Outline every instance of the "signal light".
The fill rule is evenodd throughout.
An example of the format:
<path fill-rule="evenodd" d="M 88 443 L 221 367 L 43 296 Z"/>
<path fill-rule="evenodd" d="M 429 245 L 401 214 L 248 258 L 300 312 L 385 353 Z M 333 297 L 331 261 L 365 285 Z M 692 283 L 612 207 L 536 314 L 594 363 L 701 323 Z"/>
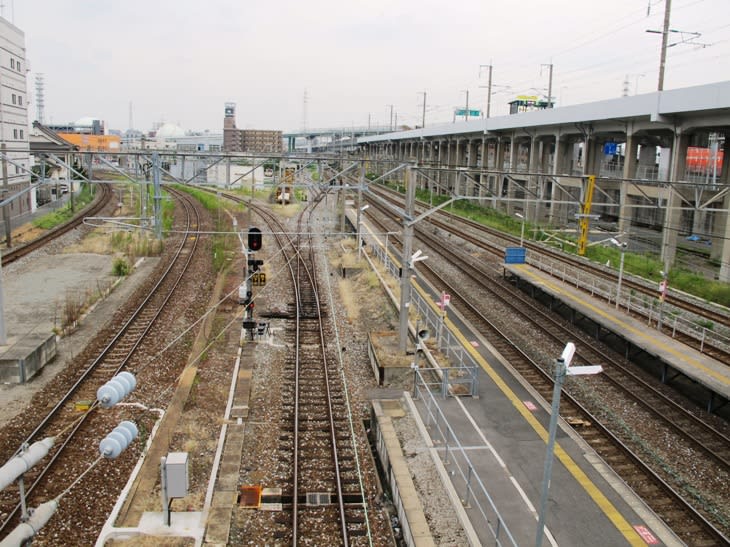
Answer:
<path fill-rule="evenodd" d="M 262 237 L 261 230 L 257 228 L 253 227 L 249 228 L 248 235 L 248 246 L 249 250 L 253 251 L 257 251 L 261 249 L 262 243 Z"/>

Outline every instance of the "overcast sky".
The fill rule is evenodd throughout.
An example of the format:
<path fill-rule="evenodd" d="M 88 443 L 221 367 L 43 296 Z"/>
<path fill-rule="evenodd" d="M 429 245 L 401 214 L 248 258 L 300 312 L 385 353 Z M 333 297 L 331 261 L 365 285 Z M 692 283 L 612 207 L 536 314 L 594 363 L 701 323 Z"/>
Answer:
<path fill-rule="evenodd" d="M 470 108 L 485 109 L 487 72 L 479 66 L 493 64 L 492 116 L 507 114 L 507 102 L 517 95 L 547 95 L 548 64 L 553 63 L 553 96 L 559 106 L 621 96 L 627 74 L 630 94 L 655 91 L 657 84 L 661 35 L 645 32 L 662 28 L 665 0 L 455 0 L 257 0 L 4 0 L 3 16 L 25 32 L 28 63 L 29 116 L 35 119 L 35 73 L 45 74 L 45 122 L 64 123 L 89 115 L 106 120 L 108 128 L 127 130 L 132 102 L 134 128 L 148 130 L 157 121 L 175 122 L 186 129 L 221 131 L 224 102 L 237 102 L 237 127 L 290 130 L 306 127 L 347 127 L 390 123 L 390 104 L 399 125 L 420 125 L 423 95 L 426 91 L 426 125 L 452 121 L 454 107 L 464 106 L 468 89 Z M 672 0 L 671 29 L 702 33 L 692 46 L 692 34 L 671 33 L 664 89 L 730 80 L 730 0 Z"/>

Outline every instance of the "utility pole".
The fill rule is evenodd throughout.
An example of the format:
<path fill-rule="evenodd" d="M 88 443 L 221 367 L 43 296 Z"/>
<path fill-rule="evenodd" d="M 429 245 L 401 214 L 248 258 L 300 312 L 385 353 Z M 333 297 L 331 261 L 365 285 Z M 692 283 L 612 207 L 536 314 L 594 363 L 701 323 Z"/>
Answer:
<path fill-rule="evenodd" d="M 665 7 L 664 20 L 662 34 L 662 39 L 659 71 L 658 84 L 658 91 L 662 91 L 664 84 L 664 78 L 666 62 L 666 55 L 668 44 L 669 27 L 671 8 L 671 0 L 665 0 Z"/>
<path fill-rule="evenodd" d="M 463 90 L 465 93 L 466 98 L 465 99 L 465 121 L 468 121 L 469 113 L 469 90 L 467 89 L 468 90 Z"/>
<path fill-rule="evenodd" d="M 426 91 L 418 93 L 423 95 L 422 116 L 422 126 L 420 127 L 424 128 L 425 126 L 426 105 L 426 100 L 427 94 Z"/>
<path fill-rule="evenodd" d="M 552 63 L 548 64 L 544 64 L 540 67 L 548 67 L 549 71 L 549 75 L 548 96 L 548 108 L 552 108 L 552 93 L 553 71 L 553 64 Z"/>
<path fill-rule="evenodd" d="M 683 31 L 669 28 L 671 12 L 671 0 L 665 0 L 665 7 L 663 27 L 662 31 L 654 30 L 647 30 L 647 33 L 662 34 L 662 39 L 658 83 L 657 90 L 663 92 L 667 49 L 675 45 L 684 43 L 702 46 L 707 48 L 708 44 L 704 44 L 694 41 L 700 37 L 702 33 Z M 676 33 L 680 35 L 679 41 L 668 45 L 669 33 Z"/>
<path fill-rule="evenodd" d="M 491 61 L 489 65 L 480 65 L 480 73 L 482 68 L 488 68 L 488 74 L 487 95 L 486 114 L 486 118 L 490 118 L 491 97 L 492 91 L 491 93 L 492 83 L 492 69 L 493 69 Z M 479 87 L 484 87 L 483 85 Z"/>
<path fill-rule="evenodd" d="M 385 105 L 390 107 L 390 130 L 392 133 L 393 129 L 393 111 L 394 105 L 390 104 L 392 105 Z"/>

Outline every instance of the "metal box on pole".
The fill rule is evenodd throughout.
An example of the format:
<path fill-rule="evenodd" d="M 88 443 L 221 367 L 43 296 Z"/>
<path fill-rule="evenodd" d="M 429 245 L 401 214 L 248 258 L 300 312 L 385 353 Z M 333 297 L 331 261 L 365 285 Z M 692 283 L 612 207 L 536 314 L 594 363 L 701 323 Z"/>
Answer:
<path fill-rule="evenodd" d="M 187 496 L 189 487 L 189 483 L 188 462 L 189 460 L 187 452 L 174 452 L 167 455 L 166 462 L 167 489 L 169 498 L 181 498 Z"/>

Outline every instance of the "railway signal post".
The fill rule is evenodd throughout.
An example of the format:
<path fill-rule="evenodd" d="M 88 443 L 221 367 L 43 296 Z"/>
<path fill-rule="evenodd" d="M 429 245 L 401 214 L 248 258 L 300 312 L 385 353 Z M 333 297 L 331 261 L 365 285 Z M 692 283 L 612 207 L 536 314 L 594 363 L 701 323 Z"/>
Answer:
<path fill-rule="evenodd" d="M 257 325 L 253 318 L 254 303 L 253 300 L 253 284 L 260 285 L 265 284 L 265 274 L 259 272 L 260 266 L 263 266 L 263 260 L 256 259 L 254 253 L 262 248 L 262 236 L 260 228 L 251 227 L 248 232 L 246 255 L 246 260 L 244 272 L 244 276 L 245 282 L 242 286 L 239 293 L 239 303 L 245 306 L 243 324 L 243 328 L 250 332 L 252 339 Z"/>

